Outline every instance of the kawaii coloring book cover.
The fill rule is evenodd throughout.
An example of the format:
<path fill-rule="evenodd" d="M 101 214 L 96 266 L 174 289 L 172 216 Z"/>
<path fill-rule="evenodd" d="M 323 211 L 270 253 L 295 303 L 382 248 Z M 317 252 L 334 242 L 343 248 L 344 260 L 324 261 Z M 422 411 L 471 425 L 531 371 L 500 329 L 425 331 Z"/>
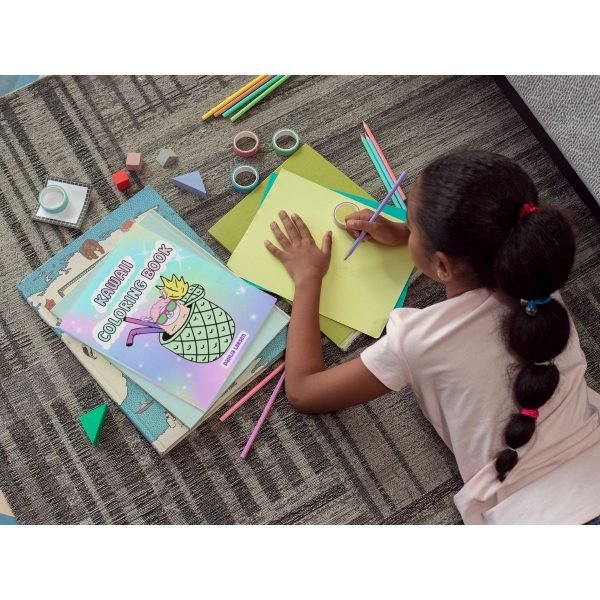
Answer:
<path fill-rule="evenodd" d="M 99 263 L 86 286 L 77 287 L 77 300 L 71 299 L 60 324 L 62 330 L 105 355 L 113 362 L 122 364 L 188 402 L 205 410 L 212 404 L 233 368 L 265 321 L 276 299 L 215 266 L 198 255 L 169 241 L 168 236 L 159 236 L 136 223 L 117 247 Z"/>

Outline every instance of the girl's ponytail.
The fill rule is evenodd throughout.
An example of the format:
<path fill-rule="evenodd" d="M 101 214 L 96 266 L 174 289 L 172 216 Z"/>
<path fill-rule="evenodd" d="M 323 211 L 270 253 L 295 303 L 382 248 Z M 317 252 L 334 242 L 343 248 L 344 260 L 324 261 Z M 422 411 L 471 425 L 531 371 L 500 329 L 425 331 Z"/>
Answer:
<path fill-rule="evenodd" d="M 517 371 L 513 386 L 514 399 L 519 411 L 512 416 L 504 431 L 505 449 L 498 453 L 495 464 L 499 480 L 504 481 L 508 472 L 517 464 L 519 457 L 518 449 L 528 443 L 534 434 L 539 408 L 552 396 L 558 385 L 560 376 L 553 359 L 565 349 L 569 339 L 570 325 L 567 311 L 551 294 L 565 285 L 573 263 L 575 248 L 574 237 L 569 223 L 559 210 L 549 207 L 541 207 L 529 202 L 523 205 L 515 225 L 496 255 L 494 274 L 497 287 L 517 300 L 505 321 L 506 338 L 510 350 L 518 359 Z"/>
<path fill-rule="evenodd" d="M 493 153 L 464 151 L 443 156 L 426 167 L 415 187 L 418 202 L 412 218 L 423 233 L 426 249 L 431 254 L 439 251 L 464 260 L 481 286 L 499 289 L 515 300 L 503 323 L 506 342 L 517 362 L 513 388 L 513 396 L 517 410 L 506 425 L 502 442 L 506 447 L 495 457 L 499 480 L 503 481 L 519 459 L 519 449 L 530 441 L 535 431 L 538 410 L 552 396 L 558 385 L 560 374 L 553 361 L 564 349 L 569 339 L 570 325 L 567 310 L 551 294 L 565 285 L 574 260 L 575 244 L 572 229 L 562 212 L 550 206 L 539 207 L 536 188 L 528 174 L 508 158 Z"/>

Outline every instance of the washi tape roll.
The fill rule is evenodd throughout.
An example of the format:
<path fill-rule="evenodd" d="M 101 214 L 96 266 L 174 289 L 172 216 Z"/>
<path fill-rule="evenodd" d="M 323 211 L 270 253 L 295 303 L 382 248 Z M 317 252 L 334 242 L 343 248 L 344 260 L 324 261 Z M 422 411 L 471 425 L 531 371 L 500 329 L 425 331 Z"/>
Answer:
<path fill-rule="evenodd" d="M 342 229 L 346 230 L 345 218 L 349 215 L 355 212 L 359 211 L 358 206 L 350 202 L 343 202 L 335 206 L 333 215 L 336 225 Z"/>
<path fill-rule="evenodd" d="M 237 134 L 233 139 L 233 149 L 235 153 L 239 156 L 244 158 L 251 157 L 257 154 L 260 148 L 260 144 L 258 136 L 254 132 L 250 131 L 242 131 Z M 254 145 L 252 148 L 245 150 L 239 147 L 239 142 L 244 139 L 251 139 L 254 141 Z"/>
<path fill-rule="evenodd" d="M 274 133 L 272 140 L 272 147 L 276 154 L 285 157 L 291 156 L 300 146 L 300 138 L 297 132 L 291 129 L 280 129 Z M 291 147 L 287 148 L 282 147 L 279 143 L 279 140 L 286 137 L 291 137 L 294 139 L 294 143 Z"/>
<path fill-rule="evenodd" d="M 39 203 L 44 210 L 49 213 L 59 213 L 67 206 L 69 199 L 64 189 L 56 185 L 50 185 L 41 190 L 38 197 Z"/>
<path fill-rule="evenodd" d="M 231 175 L 231 180 L 233 189 L 241 193 L 247 193 L 256 188 L 259 182 L 259 174 L 256 168 L 250 165 L 241 165 L 234 169 Z M 251 173 L 254 177 L 254 181 L 249 184 L 240 184 L 237 177 L 245 173 Z"/>

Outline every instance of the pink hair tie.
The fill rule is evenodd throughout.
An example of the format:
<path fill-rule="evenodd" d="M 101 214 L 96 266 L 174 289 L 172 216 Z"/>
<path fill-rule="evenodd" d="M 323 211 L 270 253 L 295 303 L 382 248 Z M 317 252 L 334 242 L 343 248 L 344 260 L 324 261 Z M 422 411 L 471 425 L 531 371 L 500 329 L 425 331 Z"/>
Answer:
<path fill-rule="evenodd" d="M 538 206 L 530 202 L 525 202 L 527 203 L 524 203 L 520 210 L 518 215 L 519 219 L 520 219 L 526 216 L 536 213 L 538 210 Z"/>
<path fill-rule="evenodd" d="M 534 420 L 538 418 L 540 412 L 536 409 L 528 409 L 524 408 L 520 410 L 520 414 L 533 418 Z"/>

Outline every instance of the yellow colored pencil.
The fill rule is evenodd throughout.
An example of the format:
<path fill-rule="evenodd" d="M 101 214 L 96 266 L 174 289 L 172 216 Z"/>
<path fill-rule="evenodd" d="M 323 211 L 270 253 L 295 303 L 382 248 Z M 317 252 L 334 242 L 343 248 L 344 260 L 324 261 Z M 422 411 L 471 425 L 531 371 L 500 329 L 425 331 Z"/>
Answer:
<path fill-rule="evenodd" d="M 230 102 L 262 79 L 266 77 L 266 75 L 260 75 L 255 78 L 244 86 L 228 97 L 223 101 L 211 109 L 206 113 L 202 116 L 202 120 L 206 120 L 212 116 L 221 108 Z"/>

